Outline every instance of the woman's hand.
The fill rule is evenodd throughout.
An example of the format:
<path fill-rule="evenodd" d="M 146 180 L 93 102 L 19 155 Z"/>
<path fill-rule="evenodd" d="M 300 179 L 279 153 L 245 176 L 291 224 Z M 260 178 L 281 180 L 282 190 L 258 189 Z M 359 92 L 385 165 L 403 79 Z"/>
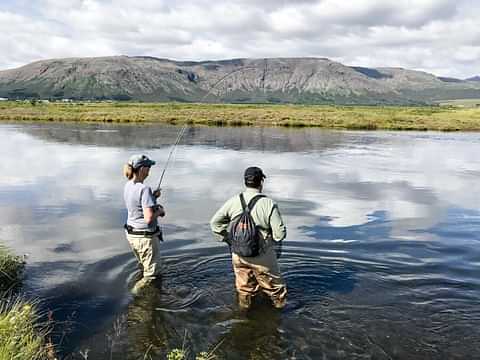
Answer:
<path fill-rule="evenodd" d="M 165 211 L 162 205 L 157 205 L 156 208 L 155 213 L 156 211 L 157 217 L 159 217 L 157 216 L 164 217 L 165 215 Z"/>

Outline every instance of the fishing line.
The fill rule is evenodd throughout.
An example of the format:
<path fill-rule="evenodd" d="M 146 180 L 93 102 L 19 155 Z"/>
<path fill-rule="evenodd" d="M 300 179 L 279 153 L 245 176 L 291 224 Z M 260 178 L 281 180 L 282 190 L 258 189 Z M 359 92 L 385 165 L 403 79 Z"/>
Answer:
<path fill-rule="evenodd" d="M 158 185 L 156 189 L 159 190 L 161 189 L 161 185 L 167 168 L 173 153 L 180 141 L 187 128 L 187 124 L 184 124 L 177 135 L 177 137 L 174 143 L 171 147 L 168 157 L 161 175 Z"/>
<path fill-rule="evenodd" d="M 187 124 L 192 120 L 193 114 L 190 117 L 180 130 L 175 141 L 171 147 L 168 157 L 162 172 L 160 178 L 158 185 L 155 190 L 161 190 L 161 185 L 163 180 L 172 155 L 177 146 L 180 142 L 185 132 L 188 127 Z M 247 70 L 257 69 L 257 67 L 250 66 L 248 67 L 244 67 L 234 70 L 222 77 L 208 89 L 207 93 L 200 99 L 199 103 L 202 103 L 211 93 L 214 89 L 226 79 L 235 74 L 242 71 Z"/>

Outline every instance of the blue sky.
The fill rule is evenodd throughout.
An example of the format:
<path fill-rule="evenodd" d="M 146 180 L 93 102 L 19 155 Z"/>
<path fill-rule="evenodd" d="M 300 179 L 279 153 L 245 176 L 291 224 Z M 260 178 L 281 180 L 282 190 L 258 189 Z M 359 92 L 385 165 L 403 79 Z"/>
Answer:
<path fill-rule="evenodd" d="M 36 60 L 53 58 L 121 55 L 145 55 L 183 60 L 223 59 L 241 57 L 295 57 L 308 56 L 325 57 L 350 65 L 377 67 L 386 66 L 402 67 L 462 78 L 480 74 L 480 27 L 478 23 L 480 3 L 473 0 L 385 0 L 381 1 L 365 0 L 340 1 L 334 0 L 263 0 L 226 0 L 219 2 L 200 0 L 171 1 L 161 0 L 132 1 L 128 0 L 0 0 L 0 70 L 16 67 Z"/>

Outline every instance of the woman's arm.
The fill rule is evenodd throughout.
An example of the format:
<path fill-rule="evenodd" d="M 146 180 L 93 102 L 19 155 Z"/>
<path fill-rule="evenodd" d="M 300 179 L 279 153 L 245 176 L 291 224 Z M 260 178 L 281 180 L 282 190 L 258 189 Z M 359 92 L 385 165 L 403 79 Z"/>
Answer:
<path fill-rule="evenodd" d="M 144 217 L 145 222 L 149 225 L 159 216 L 163 217 L 165 214 L 164 208 L 160 205 L 156 205 L 156 198 L 160 196 L 160 190 L 158 190 L 153 193 L 150 187 L 145 187 L 142 191 L 141 200 Z"/>
<path fill-rule="evenodd" d="M 152 207 L 143 208 L 144 218 L 145 222 L 149 225 L 153 222 L 154 219 L 160 216 L 161 217 L 165 216 L 165 212 L 164 208 L 160 205 L 156 205 L 158 206 Z"/>

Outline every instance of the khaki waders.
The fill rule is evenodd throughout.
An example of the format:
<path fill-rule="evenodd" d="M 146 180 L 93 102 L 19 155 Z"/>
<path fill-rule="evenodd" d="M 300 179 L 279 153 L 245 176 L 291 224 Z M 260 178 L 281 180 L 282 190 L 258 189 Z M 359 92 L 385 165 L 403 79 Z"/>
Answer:
<path fill-rule="evenodd" d="M 286 285 L 281 275 L 274 250 L 270 247 L 265 253 L 255 258 L 244 258 L 232 252 L 232 262 L 235 275 L 235 284 L 238 295 L 239 306 L 244 309 L 248 309 L 251 305 L 252 298 L 259 293 L 262 292 L 270 298 L 275 308 L 283 308 L 286 303 L 287 290 Z"/>
<path fill-rule="evenodd" d="M 134 288 L 138 289 L 150 283 L 158 277 L 161 273 L 162 263 L 159 250 L 159 244 L 160 240 L 158 234 L 148 235 L 140 235 L 128 234 L 126 231 L 126 236 L 132 250 L 142 270 L 142 278 L 137 283 Z"/>

